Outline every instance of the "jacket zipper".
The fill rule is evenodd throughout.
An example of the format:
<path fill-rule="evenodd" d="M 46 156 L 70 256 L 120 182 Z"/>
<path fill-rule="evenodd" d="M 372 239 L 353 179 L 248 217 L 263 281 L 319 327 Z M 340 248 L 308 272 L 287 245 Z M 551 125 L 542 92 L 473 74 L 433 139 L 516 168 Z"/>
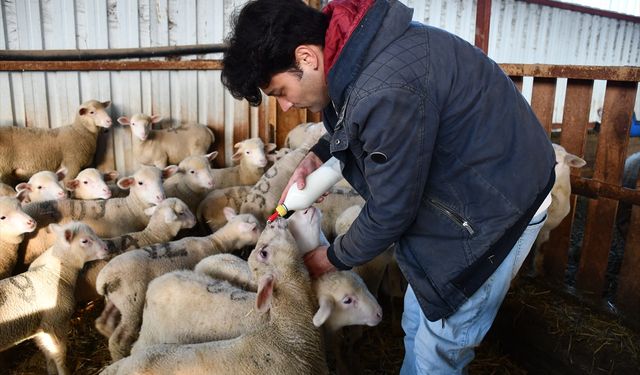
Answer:
<path fill-rule="evenodd" d="M 458 214 L 451 210 L 446 206 L 440 202 L 431 198 L 428 198 L 428 202 L 441 211 L 452 220 L 456 223 L 461 226 L 471 235 L 472 235 L 476 232 L 469 223 L 468 221 Z"/>

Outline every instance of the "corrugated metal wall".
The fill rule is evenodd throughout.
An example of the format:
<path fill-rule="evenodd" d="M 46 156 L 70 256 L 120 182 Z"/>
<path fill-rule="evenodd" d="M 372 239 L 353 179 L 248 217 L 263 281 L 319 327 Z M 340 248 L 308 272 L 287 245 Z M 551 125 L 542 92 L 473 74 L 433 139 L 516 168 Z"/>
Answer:
<path fill-rule="evenodd" d="M 246 124 L 252 136 L 257 135 L 257 109 L 250 110 L 246 102 L 236 101 L 224 91 L 220 79 L 220 71 L 174 71 L 124 72 L 98 72 L 0 73 L 0 126 L 58 127 L 72 122 L 78 103 L 91 99 L 112 100 L 111 114 L 114 120 L 121 115 L 129 115 L 139 112 L 158 114 L 174 122 L 195 121 L 206 124 L 213 129 L 218 139 L 224 139 L 226 160 L 230 160 L 232 150 L 234 125 Z M 0 8 L 0 49 L 98 49 L 221 43 L 229 29 L 228 20 L 233 9 L 245 1 L 219 0 L 2 0 Z M 125 174 L 138 167 L 131 156 L 131 131 L 115 125 L 111 134 L 107 138 L 106 150 L 100 164 L 103 168 L 115 168 Z M 193 57 L 199 59 L 214 59 L 222 56 L 213 54 Z"/>
<path fill-rule="evenodd" d="M 640 24 L 588 14 L 581 13 L 513 0 L 492 0 L 491 19 L 488 56 L 500 63 L 618 66 L 640 66 Z M 475 39 L 476 0 L 402 0 L 406 4 L 414 9 L 414 20 L 422 22 L 448 30 L 473 44 Z M 597 109 L 603 107 L 606 81 L 597 81 L 594 85 L 590 121 L 598 120 Z M 560 79 L 556 96 L 553 121 L 557 123 L 562 122 L 562 117 L 566 79 Z M 525 79 L 523 85 L 523 93 L 527 99 L 531 99 L 532 79 Z M 640 114 L 640 91 L 639 89 L 635 107 L 636 113 Z"/>
<path fill-rule="evenodd" d="M 267 108 L 252 109 L 244 102 L 238 102 L 225 92 L 220 82 L 220 71 L 155 71 L 151 72 L 102 72 L 0 73 L 0 126 L 23 126 L 56 127 L 70 123 L 78 103 L 92 98 L 113 101 L 112 118 L 139 112 L 159 114 L 174 121 L 195 121 L 208 124 L 225 144 L 224 160 L 229 161 L 234 141 L 234 127 L 251 136 L 258 135 L 258 114 Z M 228 20 L 234 8 L 243 4 L 246 0 L 0 0 L 0 49 L 16 49 L 119 48 L 214 43 L 220 43 L 229 30 Z M 512 0 L 493 0 L 489 55 L 499 63 L 528 63 L 598 65 L 640 65 L 640 24 L 583 14 Z M 446 29 L 474 43 L 476 0 L 402 0 L 415 9 L 414 19 Z M 117 126 L 108 136 L 100 166 L 128 173 L 137 167 L 131 156 L 131 140 L 129 131 Z M 591 120 L 596 119 L 595 110 L 603 104 L 604 82 L 599 82 L 594 89 Z M 555 122 L 560 122 L 564 95 L 562 87 L 556 95 Z M 523 92 L 530 97 L 531 85 L 525 80 Z M 214 54 L 194 57 L 199 59 L 220 58 Z M 640 104 L 636 103 L 636 111 L 640 112 Z"/>

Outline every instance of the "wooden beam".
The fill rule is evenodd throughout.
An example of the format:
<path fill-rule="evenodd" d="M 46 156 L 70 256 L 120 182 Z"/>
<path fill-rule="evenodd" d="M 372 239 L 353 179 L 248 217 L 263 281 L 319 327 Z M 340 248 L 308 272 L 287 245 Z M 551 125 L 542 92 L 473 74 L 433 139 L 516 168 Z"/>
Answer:
<path fill-rule="evenodd" d="M 99 61 L 0 61 L 0 71 L 89 71 L 141 71 L 164 70 L 221 70 L 223 65 L 221 60 L 193 60 L 171 61 L 148 60 L 140 61 L 128 61 L 103 60 Z"/>
<path fill-rule="evenodd" d="M 555 78 L 567 78 L 596 80 L 610 80 L 636 82 L 640 82 L 640 67 L 622 66 L 613 67 L 597 66 L 567 65 L 529 64 L 499 64 L 505 73 L 510 76 L 525 76 Z"/>
<path fill-rule="evenodd" d="M 490 32 L 491 4 L 491 0 L 477 0 L 476 15 L 475 40 L 475 46 L 479 48 L 486 54 L 488 54 L 488 47 Z"/>

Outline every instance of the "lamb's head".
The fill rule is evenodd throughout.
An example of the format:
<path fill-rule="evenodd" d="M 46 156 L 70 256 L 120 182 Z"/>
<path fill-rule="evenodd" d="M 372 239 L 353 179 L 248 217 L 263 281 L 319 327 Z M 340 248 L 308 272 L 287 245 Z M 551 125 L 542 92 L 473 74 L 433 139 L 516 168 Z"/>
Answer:
<path fill-rule="evenodd" d="M 312 282 L 314 291 L 319 301 L 319 308 L 312 321 L 316 327 L 323 325 L 332 331 L 351 325 L 363 325 L 374 326 L 381 322 L 382 316 L 382 309 L 375 298 L 370 292 L 361 278 L 354 271 L 337 271 L 324 274 Z"/>
<path fill-rule="evenodd" d="M 266 155 L 277 146 L 271 142 L 265 145 L 261 139 L 256 137 L 257 138 L 251 138 L 235 144 L 234 146 L 237 150 L 232 156 L 232 160 L 236 161 L 260 168 L 264 168 L 267 164 L 268 161 Z"/>
<path fill-rule="evenodd" d="M 321 245 L 328 244 L 328 242 L 324 236 L 321 229 L 322 217 L 321 209 L 312 206 L 304 210 L 295 211 L 287 220 L 289 229 L 293 236 L 297 244 L 299 250 L 303 255 Z"/>
<path fill-rule="evenodd" d="M 151 166 L 142 166 L 132 176 L 121 178 L 116 184 L 123 189 L 130 189 L 129 195 L 149 206 L 162 202 L 165 198 L 164 188 L 162 182 L 164 178 L 168 178 L 177 171 L 177 166 L 171 165 L 161 169 Z"/>
<path fill-rule="evenodd" d="M 233 208 L 229 207 L 224 207 L 223 210 L 227 223 L 221 228 L 219 230 L 234 239 L 234 248 L 239 249 L 246 246 L 252 246 L 256 244 L 261 234 L 261 228 L 259 223 L 255 216 L 251 214 L 237 214 Z"/>
<path fill-rule="evenodd" d="M 22 235 L 25 233 L 31 232 L 36 228 L 36 224 L 35 220 L 25 213 L 23 211 L 21 207 L 20 202 L 17 198 L 11 197 L 0 197 L 0 239 L 14 243 L 22 242 Z"/>
<path fill-rule="evenodd" d="M 291 277 L 291 275 L 302 275 L 307 279 L 309 277 L 294 239 L 292 235 L 288 229 L 286 220 L 279 218 L 274 221 L 269 223 L 259 238 L 255 247 L 248 259 L 248 264 L 251 270 L 254 280 L 258 280 L 258 294 L 256 300 L 257 310 L 261 312 L 267 311 L 270 307 L 270 303 L 274 284 L 277 279 L 281 281 Z"/>
<path fill-rule="evenodd" d="M 148 226 L 152 226 L 156 228 L 169 228 L 174 236 L 177 234 L 180 229 L 192 228 L 197 223 L 194 215 L 183 201 L 178 198 L 169 197 L 158 204 L 145 209 L 145 214 L 149 215 L 150 218 Z"/>
<path fill-rule="evenodd" d="M 65 257 L 74 257 L 73 261 L 75 261 L 81 265 L 89 261 L 108 258 L 109 254 L 107 246 L 95 233 L 89 226 L 81 222 L 73 221 L 63 225 L 53 223 L 48 226 L 55 235 L 57 248 L 65 250 L 71 249 L 65 253 Z"/>
<path fill-rule="evenodd" d="M 570 167 L 576 168 L 580 168 L 586 165 L 586 161 L 579 157 L 568 152 L 561 146 L 557 144 L 553 144 L 553 146 L 557 163 L 555 167 L 556 180 L 563 178 L 569 178 L 570 172 Z"/>
<path fill-rule="evenodd" d="M 110 106 L 111 102 L 110 101 L 100 102 L 96 100 L 90 100 L 80 105 L 75 119 L 81 121 L 84 126 L 89 130 L 94 133 L 97 131 L 97 127 L 108 128 L 112 127 L 112 120 L 109 114 L 107 113 L 106 108 Z"/>
<path fill-rule="evenodd" d="M 125 116 L 120 117 L 116 120 L 122 125 L 129 125 L 134 136 L 142 141 L 146 141 L 152 129 L 153 124 L 159 123 L 162 119 L 162 117 L 158 115 L 154 115 L 150 116 L 140 113 L 138 113 L 129 118 Z"/>
<path fill-rule="evenodd" d="M 215 151 L 205 155 L 189 156 L 181 161 L 178 166 L 178 175 L 174 176 L 174 178 L 183 178 L 187 186 L 193 191 L 211 190 L 215 187 L 213 174 L 210 163 L 219 153 Z"/>
<path fill-rule="evenodd" d="M 103 173 L 94 168 L 86 168 L 77 175 L 75 179 L 66 182 L 65 186 L 67 190 L 71 191 L 75 199 L 89 200 L 96 199 L 109 199 L 112 194 L 106 182 L 117 179 L 118 175 L 118 171 L 112 171 Z"/>
<path fill-rule="evenodd" d="M 58 171 L 54 172 L 48 171 L 41 171 L 36 173 L 26 182 L 21 183 L 16 186 L 17 196 L 24 204 L 34 202 L 39 202 L 53 200 L 58 200 L 67 198 L 67 194 L 63 187 L 62 181 L 67 174 L 67 170 L 65 167 L 61 167 Z"/>

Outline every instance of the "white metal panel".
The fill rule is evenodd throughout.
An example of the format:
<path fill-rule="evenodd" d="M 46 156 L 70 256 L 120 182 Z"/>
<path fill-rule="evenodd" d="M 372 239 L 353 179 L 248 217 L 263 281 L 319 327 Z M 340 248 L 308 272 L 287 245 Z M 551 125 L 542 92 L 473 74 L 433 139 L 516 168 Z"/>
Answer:
<path fill-rule="evenodd" d="M 171 100 L 170 73 L 167 71 L 154 71 L 149 73 L 151 82 L 149 92 L 143 91 L 143 97 L 149 95 L 151 102 L 151 108 L 147 108 L 144 104 L 143 107 L 145 113 L 155 114 L 166 113 L 166 117 L 170 115 L 171 105 Z M 166 0 L 150 0 L 150 5 L 149 10 L 150 14 L 149 21 L 149 46 L 165 46 L 169 45 L 168 1 Z M 147 73 L 143 72 L 143 77 Z M 158 61 L 163 58 L 157 58 Z"/>
<path fill-rule="evenodd" d="M 10 81 L 10 74 L 7 72 L 0 72 L 0 93 L 4 93 L 0 97 L 0 126 L 13 126 L 14 122 L 14 117 L 12 103 L 12 93 Z M 6 41 L 6 34 L 5 29 L 7 25 L 3 23 L 0 27 L 0 49 L 7 49 Z M 0 20 L 4 20 L 4 7 L 0 2 Z"/>

